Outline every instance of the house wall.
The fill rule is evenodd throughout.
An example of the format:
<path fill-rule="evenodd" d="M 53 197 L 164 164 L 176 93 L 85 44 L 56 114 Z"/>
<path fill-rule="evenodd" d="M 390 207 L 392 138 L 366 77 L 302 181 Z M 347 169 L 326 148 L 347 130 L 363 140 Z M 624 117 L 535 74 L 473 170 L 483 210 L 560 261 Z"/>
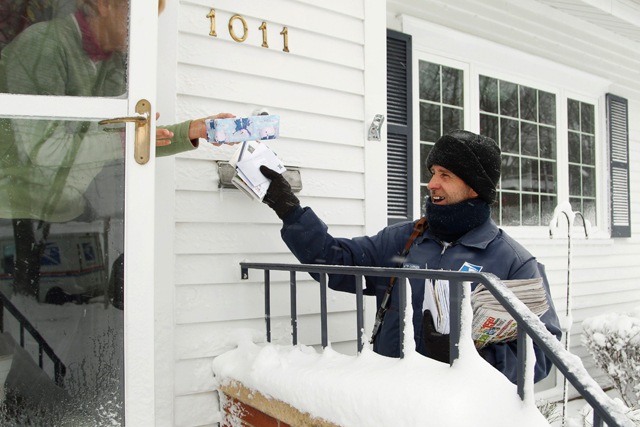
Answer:
<path fill-rule="evenodd" d="M 637 75 L 640 64 L 640 47 L 637 42 L 570 15 L 541 2 L 531 1 L 426 1 L 387 1 L 387 27 L 403 32 L 403 15 L 451 28 L 465 34 L 569 67 L 610 81 L 605 91 L 627 98 L 629 102 L 629 144 L 632 238 L 611 239 L 608 232 L 609 206 L 604 211 L 606 217 L 600 219 L 604 227 L 587 241 L 581 228 L 576 228 L 573 233 L 572 286 L 574 323 L 571 332 L 571 351 L 580 356 L 591 374 L 601 383 L 607 383 L 604 373 L 594 365 L 592 358 L 580 342 L 583 319 L 602 313 L 628 310 L 640 304 L 637 267 L 640 259 L 640 202 L 639 183 L 640 126 L 637 119 L 640 114 L 640 80 Z M 566 305 L 567 260 L 566 228 L 550 241 L 547 229 L 525 231 L 507 226 L 506 231 L 513 235 L 546 266 L 554 302 L 559 313 L 563 313 Z M 605 146 L 598 152 L 604 156 L 602 167 L 607 169 L 598 185 L 598 190 L 608 191 L 608 153 L 605 140 Z M 447 50 L 446 45 L 432 45 L 432 50 L 441 53 Z M 414 38 L 414 44 L 429 45 L 428 41 Z M 606 130 L 603 113 L 598 126 Z M 466 58 L 454 58 L 462 62 Z"/>
<path fill-rule="evenodd" d="M 365 70 L 367 61 L 384 62 L 384 49 L 368 54 L 365 40 L 375 40 L 384 48 L 384 3 L 377 0 L 325 1 L 216 1 L 193 0 L 170 5 L 161 18 L 160 39 L 166 41 L 159 63 L 160 85 L 166 81 L 167 95 L 159 101 L 160 124 L 229 112 L 239 116 L 251 115 L 255 108 L 265 108 L 281 117 L 280 139 L 267 142 L 286 166 L 300 167 L 303 189 L 297 194 L 303 206 L 312 206 L 336 235 L 350 237 L 380 229 L 386 222 L 384 207 L 385 175 L 366 177 L 366 168 L 384 168 L 386 154 L 384 141 L 369 145 L 365 133 L 374 113 L 385 114 L 384 68 Z M 157 215 L 159 242 L 157 255 L 172 265 L 157 265 L 156 336 L 161 345 L 156 347 L 157 384 L 156 389 L 157 425 L 194 426 L 213 425 L 221 419 L 210 364 L 214 357 L 233 347 L 233 334 L 239 329 L 265 330 L 263 273 L 251 270 L 249 280 L 240 280 L 240 261 L 298 263 L 280 238 L 281 222 L 271 209 L 234 189 L 220 188 L 216 161 L 227 161 L 238 147 L 215 147 L 202 141 L 198 150 L 159 161 L 159 179 L 166 185 L 157 189 L 159 208 L 167 210 Z M 349 294 L 329 292 L 329 339 L 335 350 L 356 353 L 355 299 Z M 309 276 L 298 276 L 298 331 L 301 344 L 320 345 L 319 287 Z M 274 342 L 291 343 L 288 273 L 271 275 L 272 331 Z M 228 27 L 231 16 L 240 14 L 248 24 L 248 37 L 242 44 L 232 39 Z M 269 48 L 262 47 L 262 32 L 257 28 L 266 21 Z M 206 16 L 215 8 L 216 37 L 210 36 L 211 20 Z M 289 52 L 283 52 L 282 29 L 288 27 Z M 239 37 L 244 32 L 237 19 L 234 30 Z M 378 5 L 365 10 L 365 3 Z"/>
<path fill-rule="evenodd" d="M 302 175 L 301 205 L 311 205 L 335 235 L 347 237 L 373 233 L 385 225 L 384 141 L 377 146 L 365 140 L 372 114 L 384 112 L 384 83 L 377 74 L 384 71 L 384 24 L 370 17 L 373 10 L 384 10 L 384 3 L 377 0 L 325 1 L 320 4 L 305 0 L 293 1 L 247 2 L 194 0 L 170 3 L 160 19 L 159 101 L 160 123 L 169 123 L 228 111 L 242 117 L 261 107 L 281 116 L 281 139 L 268 142 L 287 166 L 300 167 Z M 267 206 L 250 200 L 237 190 L 218 188 L 217 161 L 228 160 L 237 147 L 214 147 L 204 143 L 196 151 L 158 160 L 158 239 L 156 275 L 156 425 L 213 426 L 221 419 L 209 363 L 233 344 L 229 332 L 241 328 L 263 329 L 263 280 L 259 272 L 251 271 L 249 281 L 240 280 L 239 262 L 297 262 L 279 238 L 280 221 Z M 640 126 L 633 120 L 640 110 L 639 50 L 636 43 L 535 1 L 386 1 L 387 27 L 403 31 L 398 13 L 432 22 L 611 81 L 609 92 L 630 99 L 631 216 L 633 238 L 609 239 L 606 228 L 588 242 L 575 237 L 573 265 L 574 322 L 571 351 L 582 356 L 585 364 L 599 381 L 605 380 L 580 344 L 581 321 L 602 312 L 630 309 L 640 301 L 634 269 L 640 252 L 639 228 L 638 167 L 634 167 L 640 151 Z M 557 309 L 565 306 L 566 238 L 549 239 L 547 230 L 528 231 L 508 230 L 546 265 Z M 352 295 L 329 292 L 329 329 L 331 345 L 340 351 L 355 352 L 355 304 Z M 301 343 L 318 345 L 320 341 L 316 283 L 300 275 L 298 295 L 298 325 Z M 290 341 L 288 275 L 272 274 L 273 340 Z M 241 44 L 231 38 L 227 26 L 233 14 L 240 14 L 248 23 L 249 35 Z M 269 48 L 261 48 L 262 36 L 257 27 L 267 22 Z M 211 8 L 216 9 L 216 37 L 209 36 Z M 289 27 L 289 53 L 283 52 L 282 27 Z M 607 182 L 600 182 L 598 188 L 608 188 Z M 383 39 L 371 34 L 379 29 Z M 374 37 L 376 43 L 364 43 Z"/>

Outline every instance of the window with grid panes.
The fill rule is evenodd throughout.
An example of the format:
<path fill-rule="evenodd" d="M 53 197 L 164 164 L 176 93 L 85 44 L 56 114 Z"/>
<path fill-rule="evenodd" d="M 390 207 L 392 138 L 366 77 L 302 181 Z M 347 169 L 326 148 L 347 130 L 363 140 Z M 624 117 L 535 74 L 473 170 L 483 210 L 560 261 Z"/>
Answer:
<path fill-rule="evenodd" d="M 458 69 L 420 60 L 419 65 L 419 102 L 420 156 L 420 202 L 422 211 L 424 215 L 424 202 L 429 193 L 427 188 L 431 175 L 426 166 L 426 159 L 432 147 L 440 136 L 457 129 L 464 129 L 464 114 L 463 103 L 464 99 L 463 76 L 463 70 Z"/>
<path fill-rule="evenodd" d="M 503 226 L 536 226 L 548 224 L 557 203 L 556 114 L 556 95 L 530 87 L 486 76 L 479 75 L 480 133 L 494 139 L 500 146 L 502 153 L 502 164 L 501 179 L 498 189 L 498 200 L 492 207 L 492 216 L 496 224 Z"/>
<path fill-rule="evenodd" d="M 567 107 L 568 125 L 569 200 L 573 211 L 579 211 L 592 225 L 596 226 L 596 179 L 595 156 L 595 109 L 594 105 L 568 98 Z M 581 225 L 581 219 L 578 215 L 576 219 L 576 224 Z"/>

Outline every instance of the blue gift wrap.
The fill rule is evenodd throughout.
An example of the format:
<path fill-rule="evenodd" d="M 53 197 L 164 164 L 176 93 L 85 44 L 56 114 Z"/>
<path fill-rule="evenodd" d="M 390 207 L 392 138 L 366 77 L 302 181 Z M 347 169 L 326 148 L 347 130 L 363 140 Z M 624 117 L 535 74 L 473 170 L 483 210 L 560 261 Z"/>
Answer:
<path fill-rule="evenodd" d="M 279 137 L 279 127 L 280 119 L 279 115 L 263 115 L 261 116 L 254 116 L 237 118 L 219 119 L 209 119 L 205 120 L 207 132 L 207 140 L 212 143 L 232 143 L 253 140 L 264 140 L 275 139 Z"/>

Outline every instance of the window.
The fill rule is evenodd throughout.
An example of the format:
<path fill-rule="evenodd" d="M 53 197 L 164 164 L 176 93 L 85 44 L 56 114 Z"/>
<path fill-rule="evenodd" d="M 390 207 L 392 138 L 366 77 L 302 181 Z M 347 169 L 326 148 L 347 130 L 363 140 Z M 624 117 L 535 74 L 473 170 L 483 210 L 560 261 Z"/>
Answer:
<path fill-rule="evenodd" d="M 413 160 L 413 174 L 410 178 L 413 189 L 413 219 L 422 215 L 430 176 L 425 164 L 431 148 L 440 136 L 454 129 L 461 128 L 492 137 L 502 149 L 502 174 L 498 189 L 498 199 L 492 207 L 492 217 L 500 227 L 521 227 L 520 235 L 544 232 L 558 204 L 569 200 L 574 211 L 580 211 L 591 224 L 606 232 L 610 220 L 611 237 L 626 237 L 630 235 L 627 146 L 628 142 L 628 118 L 626 100 L 606 93 L 611 82 L 561 64 L 431 23 L 403 16 L 403 30 L 413 37 Z M 579 215 L 573 225 L 582 226 Z M 611 145 L 607 152 L 607 138 Z"/>
<path fill-rule="evenodd" d="M 548 224 L 557 203 L 556 124 L 556 95 L 533 88 L 481 75 L 479 81 L 480 133 L 493 139 L 499 144 L 502 152 L 502 171 L 497 203 L 492 207 L 492 216 L 497 225 L 516 226 L 521 225 L 536 226 Z"/>
<path fill-rule="evenodd" d="M 440 136 L 456 129 L 468 129 L 474 131 L 473 116 L 477 117 L 477 132 L 490 137 L 498 143 L 502 152 L 502 169 L 497 201 L 492 207 L 492 217 L 498 226 L 547 226 L 559 201 L 569 200 L 574 211 L 580 211 L 593 226 L 597 225 L 597 166 L 596 104 L 561 96 L 562 90 L 558 89 L 554 92 L 531 85 L 499 78 L 483 73 L 476 74 L 477 90 L 466 94 L 463 84 L 466 74 L 471 72 L 468 68 L 451 66 L 444 58 L 443 63 L 419 58 L 414 65 L 418 74 L 417 87 L 415 91 L 419 138 L 419 162 L 413 166 L 419 168 L 419 197 L 420 215 L 424 214 L 424 201 L 429 193 L 427 186 L 432 175 L 426 168 L 426 160 L 432 147 Z M 465 105 L 477 104 L 477 116 L 475 110 L 466 121 Z M 567 121 L 558 120 L 558 114 L 566 115 Z M 579 215 L 574 225 L 582 225 Z M 558 138 L 561 133 L 567 137 Z"/>
<path fill-rule="evenodd" d="M 425 166 L 427 157 L 432 147 L 440 136 L 454 130 L 464 129 L 464 110 L 463 105 L 464 97 L 463 70 L 420 60 L 419 65 L 419 118 L 420 140 L 420 207 L 424 210 L 425 197 L 430 193 L 427 188 L 431 175 Z"/>
<path fill-rule="evenodd" d="M 595 106 L 590 104 L 568 98 L 567 108 L 568 116 L 568 157 L 569 179 L 569 199 L 573 211 L 580 211 L 583 215 L 592 225 L 596 225 L 596 179 L 595 156 Z M 581 220 L 578 216 L 577 220 L 581 226 Z"/>

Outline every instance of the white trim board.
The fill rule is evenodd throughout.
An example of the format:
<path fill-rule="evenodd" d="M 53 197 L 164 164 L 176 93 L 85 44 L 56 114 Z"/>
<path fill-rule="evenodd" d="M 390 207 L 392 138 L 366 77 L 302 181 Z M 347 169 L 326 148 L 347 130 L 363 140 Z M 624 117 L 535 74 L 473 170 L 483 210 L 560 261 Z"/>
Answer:
<path fill-rule="evenodd" d="M 413 49 L 428 52 L 460 61 L 474 64 L 484 69 L 491 70 L 494 75 L 501 76 L 506 70 L 510 70 L 503 79 L 509 80 L 509 76 L 527 76 L 527 80 L 532 80 L 532 70 L 536 70 L 535 79 L 542 85 L 560 86 L 577 93 L 582 93 L 589 95 L 605 93 L 612 84 L 610 80 L 597 76 L 521 51 L 429 22 L 406 15 L 401 15 L 402 31 L 413 36 Z M 585 93 L 584 87 L 589 88 L 589 93 Z M 425 39 L 429 41 L 428 45 L 424 44 Z"/>

